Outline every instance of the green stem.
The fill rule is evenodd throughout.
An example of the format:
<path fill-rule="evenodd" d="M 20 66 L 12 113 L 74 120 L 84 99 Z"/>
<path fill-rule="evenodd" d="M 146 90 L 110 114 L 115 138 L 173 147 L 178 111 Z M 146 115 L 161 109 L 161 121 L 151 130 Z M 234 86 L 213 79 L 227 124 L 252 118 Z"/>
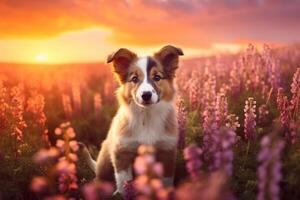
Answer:
<path fill-rule="evenodd" d="M 250 148 L 250 140 L 248 139 L 246 153 L 244 159 L 242 167 L 243 165 L 243 169 L 245 165 L 247 160 Z"/>

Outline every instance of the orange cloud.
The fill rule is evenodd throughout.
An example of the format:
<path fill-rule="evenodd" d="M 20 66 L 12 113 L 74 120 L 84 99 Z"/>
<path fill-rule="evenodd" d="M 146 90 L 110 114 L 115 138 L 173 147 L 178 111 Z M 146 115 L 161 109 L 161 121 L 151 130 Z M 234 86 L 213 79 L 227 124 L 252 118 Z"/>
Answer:
<path fill-rule="evenodd" d="M 115 43 L 145 46 L 172 43 L 193 48 L 207 48 L 216 43 L 232 43 L 240 40 L 247 41 L 262 41 L 272 43 L 283 43 L 299 41 L 300 29 L 299 23 L 300 13 L 300 3 L 296 0 L 285 1 L 281 0 L 222 0 L 218 1 L 196 0 L 126 0 L 121 1 L 93 0 L 48 0 L 38 1 L 16 0 L 1 0 L 0 5 L 0 38 L 45 38 L 55 36 L 70 31 L 96 27 L 106 27 L 112 31 L 109 40 Z"/>

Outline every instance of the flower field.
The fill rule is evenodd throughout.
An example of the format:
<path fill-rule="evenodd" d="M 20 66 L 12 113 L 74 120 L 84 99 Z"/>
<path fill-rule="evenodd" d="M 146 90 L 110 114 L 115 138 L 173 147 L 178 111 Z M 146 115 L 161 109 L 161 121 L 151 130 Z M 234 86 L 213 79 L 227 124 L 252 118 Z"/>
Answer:
<path fill-rule="evenodd" d="M 114 184 L 107 182 L 93 182 L 94 175 L 85 162 L 81 154 L 81 143 L 85 143 L 96 158 L 101 143 L 105 138 L 111 120 L 118 108 L 114 92 L 118 86 L 111 72 L 110 67 L 104 64 L 41 65 L 0 64 L 0 199 L 85 199 L 89 200 L 100 199 L 155 199 L 166 200 L 177 199 L 181 200 L 246 199 L 270 200 L 283 199 L 300 199 L 300 66 L 300 45 L 272 49 L 266 45 L 260 50 L 250 44 L 247 49 L 235 55 L 224 55 L 182 60 L 176 77 L 177 93 L 176 105 L 179 127 L 178 157 L 176 164 L 175 188 L 164 188 L 160 180 L 163 174 L 161 163 L 155 161 L 155 148 L 148 146 L 141 146 L 138 151 L 139 155 L 134 163 L 135 179 L 124 185 L 125 193 L 122 198 L 120 194 L 114 194 Z"/>

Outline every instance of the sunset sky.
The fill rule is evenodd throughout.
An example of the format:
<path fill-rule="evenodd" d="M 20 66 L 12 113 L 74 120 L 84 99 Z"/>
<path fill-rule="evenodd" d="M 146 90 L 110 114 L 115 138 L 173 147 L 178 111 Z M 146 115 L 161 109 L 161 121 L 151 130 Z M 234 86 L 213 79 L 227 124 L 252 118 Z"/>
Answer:
<path fill-rule="evenodd" d="M 147 54 L 159 49 L 163 44 L 174 44 L 182 48 L 188 57 L 226 51 L 234 52 L 251 42 L 255 44 L 267 43 L 273 45 L 284 45 L 300 41 L 300 0 L 294 0 L 0 0 L 0 62 L 43 62 L 54 63 L 103 61 L 108 54 L 120 47 L 127 47 L 141 54 Z"/>

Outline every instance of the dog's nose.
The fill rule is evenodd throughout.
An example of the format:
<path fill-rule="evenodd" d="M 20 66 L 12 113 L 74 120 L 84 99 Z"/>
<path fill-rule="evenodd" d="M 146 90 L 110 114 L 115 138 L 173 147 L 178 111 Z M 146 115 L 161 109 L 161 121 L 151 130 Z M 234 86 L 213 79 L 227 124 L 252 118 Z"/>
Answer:
<path fill-rule="evenodd" d="M 142 97 L 143 100 L 145 101 L 149 101 L 151 99 L 152 95 L 152 93 L 150 92 L 143 92 Z"/>

